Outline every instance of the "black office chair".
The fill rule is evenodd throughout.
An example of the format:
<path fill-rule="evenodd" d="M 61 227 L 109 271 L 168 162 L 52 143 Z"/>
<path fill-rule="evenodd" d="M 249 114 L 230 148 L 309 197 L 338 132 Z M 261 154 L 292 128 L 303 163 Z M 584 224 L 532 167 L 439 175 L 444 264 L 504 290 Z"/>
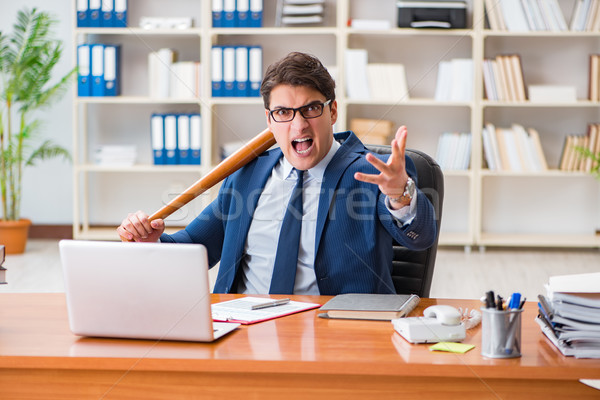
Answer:
<path fill-rule="evenodd" d="M 420 251 L 410 250 L 394 242 L 393 268 L 392 277 L 396 292 L 400 294 L 408 294 L 413 293 L 423 297 L 429 297 L 437 250 L 442 213 L 444 190 L 444 182 L 443 173 L 439 165 L 432 157 L 418 150 L 406 149 L 406 155 L 410 157 L 416 167 L 418 178 L 418 188 L 426 195 L 433 205 L 436 217 L 437 235 L 434 244 L 426 250 Z M 391 154 L 391 147 L 384 145 L 364 145 L 371 151 L 378 154 Z"/>

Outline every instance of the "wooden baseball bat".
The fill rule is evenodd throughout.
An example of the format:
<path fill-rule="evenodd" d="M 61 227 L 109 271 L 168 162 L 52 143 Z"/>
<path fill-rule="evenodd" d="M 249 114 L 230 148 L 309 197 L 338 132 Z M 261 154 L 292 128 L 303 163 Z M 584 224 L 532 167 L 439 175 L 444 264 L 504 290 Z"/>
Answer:
<path fill-rule="evenodd" d="M 225 159 L 208 173 L 167 204 L 150 216 L 150 221 L 157 219 L 164 219 L 201 194 L 229 176 L 275 144 L 276 142 L 272 132 L 267 128 L 245 145 Z"/>
<path fill-rule="evenodd" d="M 201 178 L 172 200 L 149 217 L 150 221 L 157 219 L 164 219 L 204 192 L 212 187 L 254 159 L 269 148 L 276 143 L 275 139 L 271 131 L 267 128 L 255 137 L 244 146 L 225 159 L 214 168 L 207 174 Z M 121 237 L 122 240 L 126 241 L 128 240 Z"/>

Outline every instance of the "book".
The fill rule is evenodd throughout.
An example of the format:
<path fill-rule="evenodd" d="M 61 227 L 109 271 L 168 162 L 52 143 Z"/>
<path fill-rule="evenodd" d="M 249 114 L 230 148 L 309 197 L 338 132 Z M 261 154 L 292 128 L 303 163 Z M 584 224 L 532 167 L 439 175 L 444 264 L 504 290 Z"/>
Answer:
<path fill-rule="evenodd" d="M 588 97 L 590 101 L 600 101 L 600 54 L 591 54 L 589 64 L 589 76 Z"/>
<path fill-rule="evenodd" d="M 211 309 L 213 321 L 222 322 L 230 322 L 239 323 L 245 325 L 252 324 L 281 317 L 312 309 L 318 308 L 321 304 L 295 301 L 290 301 L 280 305 L 257 309 L 253 309 L 253 306 L 264 304 L 275 300 L 275 299 L 260 297 L 243 297 L 238 299 L 217 303 L 211 305 Z"/>
<path fill-rule="evenodd" d="M 393 121 L 375 119 L 359 118 L 353 118 L 350 122 L 350 130 L 354 132 L 364 143 L 384 145 L 389 145 L 393 131 Z"/>
<path fill-rule="evenodd" d="M 323 318 L 350 319 L 385 320 L 390 320 L 407 316 L 419 303 L 420 299 L 417 295 L 411 294 L 373 294 L 351 293 L 337 295 L 322 306 L 319 311 L 324 312 L 318 315 Z"/>

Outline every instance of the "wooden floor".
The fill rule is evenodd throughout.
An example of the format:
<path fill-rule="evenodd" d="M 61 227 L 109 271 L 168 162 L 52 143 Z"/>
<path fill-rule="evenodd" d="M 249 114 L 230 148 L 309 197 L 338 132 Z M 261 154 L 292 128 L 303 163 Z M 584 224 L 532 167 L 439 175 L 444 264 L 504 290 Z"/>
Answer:
<path fill-rule="evenodd" d="M 600 271 L 600 251 L 596 249 L 565 250 L 547 249 L 506 249 L 488 248 L 483 251 L 468 252 L 461 248 L 440 248 L 438 253 L 431 293 L 431 297 L 442 298 L 463 298 L 478 299 L 489 289 L 506 296 L 518 291 L 531 300 L 535 299 L 537 294 L 544 293 L 544 285 L 552 275 L 557 275 Z M 7 285 L 0 285 L 0 292 L 64 292 L 57 240 L 47 239 L 29 240 L 26 252 L 22 255 L 8 255 L 4 264 L 7 269 Z M 211 281 L 214 282 L 217 270 L 211 270 Z"/>

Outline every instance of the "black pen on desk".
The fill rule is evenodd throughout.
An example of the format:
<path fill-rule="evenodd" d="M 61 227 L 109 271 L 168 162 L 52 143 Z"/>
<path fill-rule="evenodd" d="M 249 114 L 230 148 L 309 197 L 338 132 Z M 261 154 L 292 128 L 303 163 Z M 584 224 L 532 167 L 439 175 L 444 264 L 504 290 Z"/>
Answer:
<path fill-rule="evenodd" d="M 290 301 L 289 297 L 284 299 L 281 299 L 272 301 L 270 302 L 257 304 L 252 306 L 250 309 L 255 310 L 283 305 L 288 304 Z"/>

